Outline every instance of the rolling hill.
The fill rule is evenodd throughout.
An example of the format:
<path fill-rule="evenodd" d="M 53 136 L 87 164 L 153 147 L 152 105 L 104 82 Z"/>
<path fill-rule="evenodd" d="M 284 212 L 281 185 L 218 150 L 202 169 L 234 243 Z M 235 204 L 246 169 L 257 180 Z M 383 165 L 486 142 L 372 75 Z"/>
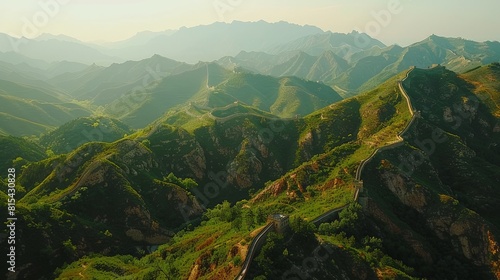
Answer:
<path fill-rule="evenodd" d="M 56 129 L 40 137 L 40 144 L 58 154 L 67 153 L 89 142 L 113 142 L 122 138 L 126 135 L 132 133 L 132 130 L 126 125 L 116 120 L 103 117 L 86 117 L 84 118 L 79 118 L 62 125 Z"/>
<path fill-rule="evenodd" d="M 276 78 L 262 75 L 243 72 L 231 72 L 214 63 L 201 63 L 196 66 L 196 69 L 164 78 L 161 82 L 147 89 L 145 93 L 134 95 L 127 95 L 108 106 L 108 112 L 116 112 L 115 116 L 135 128 L 143 127 L 163 115 L 168 110 L 178 106 L 193 102 L 204 107 L 214 108 L 226 106 L 235 102 L 240 102 L 281 117 L 294 117 L 298 114 L 305 115 L 342 99 L 333 89 L 321 83 L 305 81 L 294 77 Z"/>
<path fill-rule="evenodd" d="M 9 168 L 17 168 L 19 171 L 23 164 L 30 162 L 35 162 L 43 160 L 46 156 L 42 147 L 39 146 L 39 145 L 24 139 L 11 136 L 0 136 L 0 146 L 1 148 L 0 153 L 2 156 L 0 164 L 0 168 L 3 170 L 7 170 Z"/>
<path fill-rule="evenodd" d="M 70 120 L 80 117 L 90 115 L 91 111 L 84 106 L 71 102 L 68 96 L 63 93 L 42 88 L 37 88 L 32 86 L 19 84 L 10 81 L 0 80 L 0 109 L 2 121 L 0 127 L 0 131 L 6 134 L 17 136 L 24 136 L 35 135 L 46 132 Z"/>
<path fill-rule="evenodd" d="M 500 63 L 494 63 L 492 64 L 474 69 L 462 75 L 461 77 L 472 84 L 474 87 L 474 93 L 487 104 L 490 110 L 496 117 L 500 116 Z"/>
<path fill-rule="evenodd" d="M 81 71 L 73 73 L 64 73 L 49 80 L 48 82 L 57 87 L 61 88 L 73 97 L 80 100 L 90 100 L 96 105 L 105 105 L 119 98 L 123 95 L 133 90 L 141 90 L 153 83 L 158 81 L 167 76 L 188 70 L 193 66 L 156 55 L 140 61 L 130 61 L 119 64 L 113 64 L 108 67 L 101 67 L 93 65 Z"/>

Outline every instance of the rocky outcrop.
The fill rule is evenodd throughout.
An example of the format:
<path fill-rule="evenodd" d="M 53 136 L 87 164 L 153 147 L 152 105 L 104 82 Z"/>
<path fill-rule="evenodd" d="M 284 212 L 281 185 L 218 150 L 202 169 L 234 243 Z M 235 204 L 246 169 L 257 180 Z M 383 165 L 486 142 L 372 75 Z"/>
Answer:
<path fill-rule="evenodd" d="M 229 163 L 228 168 L 228 181 L 234 184 L 240 188 L 247 188 L 251 187 L 254 183 L 261 182 L 260 175 L 263 170 L 263 164 L 260 160 L 255 153 L 255 150 L 243 147 L 239 154 L 235 158 L 234 160 Z"/>
<path fill-rule="evenodd" d="M 410 246 L 414 253 L 420 257 L 425 263 L 429 264 L 433 263 L 434 259 L 431 254 L 431 248 L 427 245 L 420 239 L 410 230 L 406 228 L 403 228 L 392 220 L 392 218 L 388 215 L 378 206 L 376 202 L 371 199 L 367 199 L 364 205 L 364 211 L 366 215 L 376 220 L 383 225 L 386 230 L 395 236 L 399 236 Z"/>
<path fill-rule="evenodd" d="M 425 189 L 406 179 L 402 175 L 390 172 L 383 172 L 381 176 L 385 184 L 393 194 L 395 194 L 400 200 L 404 204 L 413 208 L 422 214 L 425 211 L 427 204 Z"/>
<path fill-rule="evenodd" d="M 207 165 L 206 167 L 206 160 L 205 156 L 204 151 L 200 144 L 196 142 L 194 146 L 190 152 L 182 157 L 183 160 L 187 165 L 194 175 L 197 180 L 202 179 L 205 177 Z"/>
<path fill-rule="evenodd" d="M 392 171 L 382 171 L 380 177 L 384 184 L 399 201 L 402 204 L 415 210 L 420 213 L 426 222 L 426 226 L 443 242 L 449 242 L 454 251 L 463 256 L 477 266 L 487 266 L 491 265 L 490 254 L 490 246 L 488 237 L 489 227 L 485 221 L 477 214 L 469 210 L 464 208 L 455 200 L 451 197 L 444 195 L 439 196 L 433 193 L 426 188 L 417 184 L 407 177 Z M 385 224 L 391 233 L 401 235 L 423 259 L 428 260 L 433 259 L 430 255 L 418 248 L 422 244 L 416 240 L 409 239 L 406 237 L 410 232 L 406 233 L 379 210 L 375 204 L 369 203 L 366 208 L 366 212 Z"/>

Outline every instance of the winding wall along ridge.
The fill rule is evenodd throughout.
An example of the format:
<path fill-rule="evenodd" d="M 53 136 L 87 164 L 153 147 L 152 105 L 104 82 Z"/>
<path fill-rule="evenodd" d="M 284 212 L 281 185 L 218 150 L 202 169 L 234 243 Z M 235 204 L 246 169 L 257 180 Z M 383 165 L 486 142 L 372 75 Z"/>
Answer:
<path fill-rule="evenodd" d="M 403 82 L 408 78 L 410 73 L 416 68 L 412 67 L 406 74 L 405 78 L 397 83 L 402 94 L 405 98 L 411 115 L 412 116 L 410 121 L 406 126 L 397 136 L 398 140 L 395 142 L 376 149 L 371 153 L 369 157 L 361 161 L 356 171 L 355 177 L 355 181 L 360 183 L 362 186 L 361 175 L 363 170 L 367 163 L 371 161 L 378 152 L 394 148 L 404 144 L 403 134 L 407 132 L 416 119 L 417 115 L 413 107 L 410 99 L 403 86 Z M 260 248 L 265 241 L 268 233 L 273 229 L 273 223 L 269 223 L 264 229 L 262 229 L 252 242 L 247 253 L 243 266 L 235 280 L 241 280 L 245 279 L 247 273 L 257 249 Z M 323 221 L 347 207 L 350 203 L 328 211 L 314 219 L 311 222 L 317 226 Z M 360 188 L 356 188 L 354 196 L 354 201 L 357 201 L 359 196 Z"/>

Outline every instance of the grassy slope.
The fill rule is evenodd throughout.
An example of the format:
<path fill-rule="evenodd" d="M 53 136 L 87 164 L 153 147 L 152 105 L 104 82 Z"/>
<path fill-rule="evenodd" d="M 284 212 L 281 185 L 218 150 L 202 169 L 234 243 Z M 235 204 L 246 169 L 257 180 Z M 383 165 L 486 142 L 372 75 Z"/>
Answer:
<path fill-rule="evenodd" d="M 178 205 L 191 205 L 193 211 L 187 217 L 201 215 L 201 209 L 192 196 L 187 193 L 185 185 L 165 181 L 155 166 L 154 154 L 141 143 L 129 140 L 122 140 L 111 144 L 94 142 L 83 145 L 68 155 L 55 156 L 43 161 L 30 163 L 18 171 L 18 203 L 20 220 L 25 226 L 19 231 L 19 238 L 26 241 L 26 247 L 39 253 L 34 256 L 26 253 L 20 247 L 20 261 L 31 264 L 29 269 L 22 271 L 22 277 L 30 278 L 42 275 L 50 275 L 56 267 L 69 260 L 81 257 L 82 252 L 94 252 L 118 254 L 137 254 L 136 246 L 164 243 L 168 241 L 173 230 L 184 222 Z M 38 258 L 35 263 L 32 258 Z"/>
<path fill-rule="evenodd" d="M 485 102 L 496 117 L 500 117 L 500 64 L 496 63 L 481 67 L 474 70 L 461 75 L 462 78 L 471 83 L 474 87 L 474 93 L 479 96 L 480 99 L 484 99 Z"/>
<path fill-rule="evenodd" d="M 32 135 L 44 132 L 48 129 L 52 129 L 65 122 L 81 116 L 87 116 L 91 114 L 90 110 L 84 106 L 69 102 L 68 97 L 63 94 L 42 89 L 36 89 L 30 86 L 0 80 L 0 109 L 2 116 L 5 120 L 0 127 L 0 130 L 7 134 L 18 136 Z"/>
<path fill-rule="evenodd" d="M 21 138 L 17 138 L 12 136 L 0 136 L 0 153 L 2 156 L 0 166 L 0 170 L 7 170 L 7 168 L 16 167 L 22 167 L 20 166 L 14 166 L 12 161 L 19 157 L 23 158 L 25 160 L 30 162 L 37 161 L 44 159 L 45 155 L 42 148 L 38 145 L 28 141 Z M 23 161 L 18 164 L 24 164 L 27 162 Z"/>
<path fill-rule="evenodd" d="M 117 120 L 103 117 L 87 117 L 77 119 L 63 125 L 55 130 L 43 135 L 40 139 L 41 144 L 56 153 L 67 153 L 84 144 L 90 142 L 112 142 L 117 140 L 132 132 L 130 128 L 126 125 Z"/>
<path fill-rule="evenodd" d="M 110 114 L 121 119 L 133 127 L 142 127 L 152 122 L 174 107 L 178 111 L 182 111 L 188 102 L 202 108 L 206 107 L 213 108 L 223 107 L 238 101 L 281 117 L 293 117 L 298 114 L 305 115 L 342 99 L 336 92 L 326 85 L 290 77 L 280 79 L 262 75 L 234 72 L 230 72 L 215 64 L 200 64 L 197 69 L 189 71 L 163 79 L 159 84 L 148 87 L 142 92 L 132 95 L 127 95 L 115 101 L 107 107 Z"/>

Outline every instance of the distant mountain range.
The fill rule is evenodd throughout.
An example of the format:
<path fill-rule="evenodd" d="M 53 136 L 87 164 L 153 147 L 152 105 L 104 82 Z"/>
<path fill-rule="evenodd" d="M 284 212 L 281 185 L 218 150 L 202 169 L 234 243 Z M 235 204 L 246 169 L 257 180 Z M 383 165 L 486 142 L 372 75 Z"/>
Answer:
<path fill-rule="evenodd" d="M 129 60 L 142 60 L 157 54 L 176 60 L 192 63 L 203 61 L 212 61 L 228 55 L 235 55 L 243 50 L 250 51 L 266 51 L 289 42 L 308 35 L 323 33 L 321 29 L 311 26 L 302 26 L 285 22 L 269 23 L 263 21 L 255 22 L 241 22 L 235 21 L 231 23 L 217 23 L 189 28 L 182 28 L 176 31 L 154 32 L 142 32 L 131 38 L 120 42 L 98 45 L 94 43 L 86 43 L 64 35 L 57 35 L 43 34 L 34 39 L 20 38 L 15 38 L 5 34 L 0 34 L 0 52 L 15 52 L 33 59 L 38 59 L 51 62 L 64 60 L 88 64 L 96 63 L 104 66 Z"/>
<path fill-rule="evenodd" d="M 217 62 L 229 68 L 236 68 L 240 67 L 260 73 L 279 77 L 292 75 L 310 80 L 318 80 L 330 85 L 340 92 L 355 94 L 374 87 L 397 73 L 411 66 L 426 68 L 434 64 L 440 64 L 456 72 L 464 72 L 478 66 L 500 61 L 500 42 L 487 42 L 481 43 L 458 38 L 446 38 L 433 35 L 422 41 L 403 48 L 396 45 L 386 47 L 375 39 L 366 39 L 365 48 L 361 49 L 356 47 L 356 36 L 362 36 L 355 33 L 345 34 L 326 33 L 308 36 L 282 46 L 269 53 L 255 52 L 242 52 L 234 57 L 224 57 Z"/>

